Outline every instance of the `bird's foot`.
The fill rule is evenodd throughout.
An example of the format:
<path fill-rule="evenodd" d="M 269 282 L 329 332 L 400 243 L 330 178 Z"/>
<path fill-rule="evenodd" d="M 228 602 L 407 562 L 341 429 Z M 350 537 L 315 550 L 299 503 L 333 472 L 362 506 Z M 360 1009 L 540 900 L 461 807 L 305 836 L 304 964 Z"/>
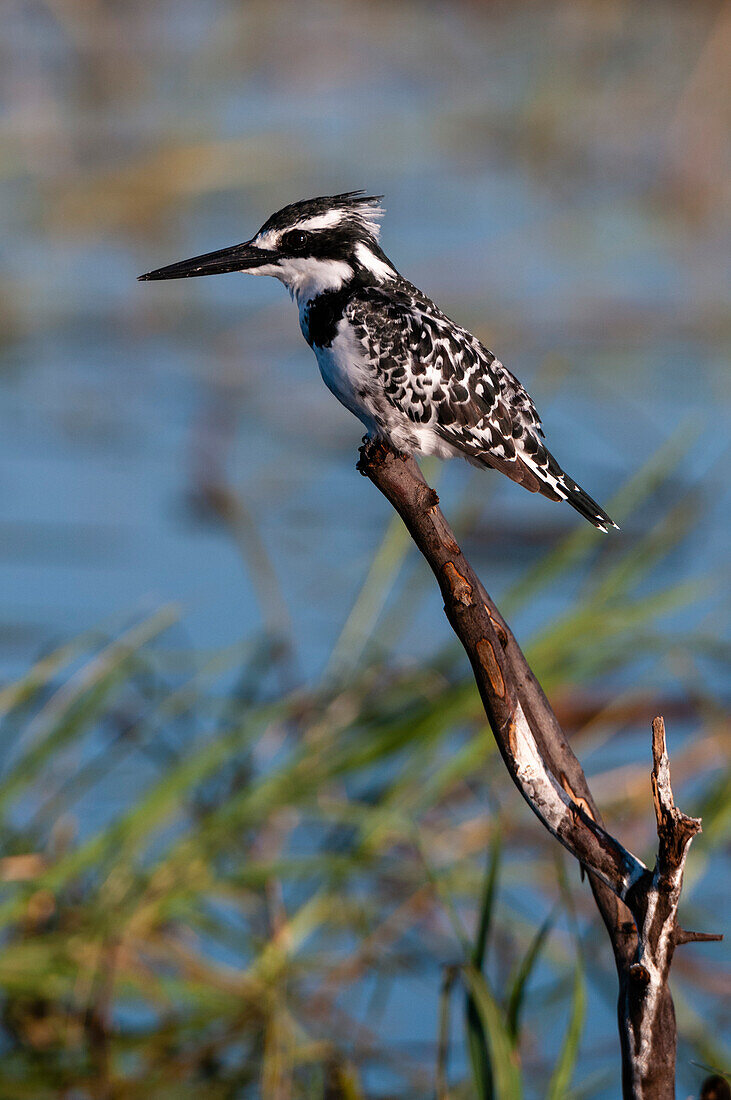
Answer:
<path fill-rule="evenodd" d="M 407 456 L 393 447 L 387 441 L 377 436 L 364 435 L 359 452 L 359 459 L 355 468 L 364 476 L 368 476 L 368 469 L 384 463 L 390 458 L 405 460 Z"/>

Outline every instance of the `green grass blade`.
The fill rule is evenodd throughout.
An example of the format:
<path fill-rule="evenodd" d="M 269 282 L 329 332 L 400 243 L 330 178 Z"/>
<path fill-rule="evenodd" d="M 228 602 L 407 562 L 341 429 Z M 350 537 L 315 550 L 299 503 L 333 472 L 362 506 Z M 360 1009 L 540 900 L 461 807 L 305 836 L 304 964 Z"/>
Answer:
<path fill-rule="evenodd" d="M 508 1031 L 514 1044 L 518 1043 L 520 1031 L 520 1019 L 529 980 L 555 921 L 555 910 L 546 919 L 538 930 L 518 967 L 510 988 L 507 1005 L 507 1023 Z"/>
<path fill-rule="evenodd" d="M 478 1093 L 480 1100 L 522 1100 L 522 1080 L 517 1053 L 514 1049 L 506 1026 L 503 1010 L 491 992 L 483 974 L 472 966 L 463 967 L 462 974 L 481 1025 L 481 1033 L 484 1037 L 491 1073 L 491 1091 Z M 476 1076 L 475 1085 L 481 1084 Z"/>
<path fill-rule="evenodd" d="M 325 673 L 326 677 L 337 678 L 353 668 L 367 646 L 412 545 L 412 540 L 400 517 L 395 515 L 390 521 L 380 544 L 373 557 L 366 577 L 334 647 Z M 439 466 L 435 461 L 424 460 L 422 466 L 425 475 L 433 486 L 438 483 L 440 471 Z"/>
<path fill-rule="evenodd" d="M 483 967 L 494 908 L 502 851 L 500 830 L 496 827 L 492 835 L 488 857 L 488 863 L 484 880 L 483 892 L 480 910 L 480 916 L 472 958 L 472 963 L 475 968 L 481 971 Z"/>
<path fill-rule="evenodd" d="M 370 637 L 411 546 L 411 538 L 400 517 L 396 516 L 390 522 L 382 541 L 373 558 L 367 575 L 333 650 L 326 676 L 338 677 L 355 665 Z"/>
<path fill-rule="evenodd" d="M 494 1095 L 494 1082 L 487 1038 L 481 1016 L 473 994 L 468 990 L 466 997 L 466 1024 L 468 1048 L 477 1095 L 482 1100 L 490 1100 Z M 497 828 L 492 837 L 488 857 L 488 862 L 484 878 L 479 920 L 472 953 L 472 964 L 477 972 L 482 973 L 494 908 L 501 857 L 501 837 Z"/>
<path fill-rule="evenodd" d="M 83 639 L 76 639 L 70 643 L 63 645 L 36 662 L 24 676 L 0 688 L 0 719 L 18 707 L 27 705 L 40 689 L 49 683 L 82 649 Z"/>
<path fill-rule="evenodd" d="M 580 955 L 577 951 L 572 1002 L 570 1017 L 563 1043 L 547 1091 L 547 1100 L 564 1100 L 568 1093 L 577 1062 L 586 1006 L 586 993 L 582 961 Z"/>
<path fill-rule="evenodd" d="M 494 1100 L 496 1094 L 488 1045 L 483 1022 L 472 993 L 468 991 L 466 995 L 466 1027 L 468 1051 L 472 1073 L 475 1094 L 478 1100 Z"/>

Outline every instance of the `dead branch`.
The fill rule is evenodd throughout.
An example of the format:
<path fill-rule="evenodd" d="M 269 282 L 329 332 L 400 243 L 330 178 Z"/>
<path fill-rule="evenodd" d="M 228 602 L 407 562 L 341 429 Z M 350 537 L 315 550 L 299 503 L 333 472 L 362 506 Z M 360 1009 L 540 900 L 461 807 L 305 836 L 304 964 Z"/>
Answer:
<path fill-rule="evenodd" d="M 448 620 L 468 656 L 490 726 L 513 782 L 541 822 L 587 871 L 594 896 L 612 944 L 619 981 L 618 1011 L 624 1100 L 674 1100 L 676 1026 L 667 977 L 676 945 L 719 936 L 683 931 L 676 920 L 686 856 L 693 836 L 700 830 L 700 821 L 683 815 L 674 805 L 662 718 L 654 721 L 652 786 L 659 836 L 657 864 L 653 872 L 605 829 L 582 770 L 544 694 L 513 635 L 464 555 L 439 507 L 438 495 L 428 486 L 415 462 L 379 441 L 365 441 L 357 468 L 374 483 L 398 512 L 439 583 Z"/>

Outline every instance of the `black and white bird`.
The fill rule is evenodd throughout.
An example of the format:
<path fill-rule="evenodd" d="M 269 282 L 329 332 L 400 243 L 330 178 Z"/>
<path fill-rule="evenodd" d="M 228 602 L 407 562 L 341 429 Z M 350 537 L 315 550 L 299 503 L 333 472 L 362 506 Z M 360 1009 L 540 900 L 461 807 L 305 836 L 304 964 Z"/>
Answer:
<path fill-rule="evenodd" d="M 401 452 L 447 457 L 460 456 L 479 466 L 494 468 L 530 490 L 557 501 L 565 500 L 602 532 L 617 526 L 595 501 L 564 472 L 545 445 L 542 424 L 532 399 L 514 375 L 472 334 L 449 319 L 427 296 L 401 276 L 379 246 L 380 199 L 358 191 L 295 202 L 272 215 L 250 241 L 146 273 L 140 280 L 165 280 L 237 271 L 273 276 L 282 281 L 298 304 L 301 332 L 315 353 L 323 379 L 330 390 L 365 425 L 369 435 L 383 438 Z"/>

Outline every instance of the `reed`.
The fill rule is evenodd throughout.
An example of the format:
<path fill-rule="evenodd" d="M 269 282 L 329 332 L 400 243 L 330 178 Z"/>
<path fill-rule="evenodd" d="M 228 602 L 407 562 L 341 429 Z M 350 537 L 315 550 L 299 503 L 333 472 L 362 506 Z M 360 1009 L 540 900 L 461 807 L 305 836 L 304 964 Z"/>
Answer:
<path fill-rule="evenodd" d="M 87 636 L 46 656 L 0 695 L 3 728 L 0 992 L 3 1006 L 0 1093 L 10 1098 L 109 1097 L 424 1097 L 438 1087 L 440 1097 L 611 1096 L 617 1076 L 612 1047 L 612 966 L 585 891 L 504 782 L 476 691 L 449 649 L 419 667 L 401 667 L 377 652 L 378 617 L 348 631 L 359 660 L 309 686 L 273 692 L 260 668 L 282 654 L 262 642 L 207 656 L 174 649 L 167 640 L 175 612 L 167 610 L 110 638 Z M 643 699 L 607 688 L 641 651 L 668 665 L 689 637 L 668 630 L 666 614 L 695 596 L 684 586 L 641 596 L 648 572 L 683 538 L 684 526 L 666 515 L 651 533 L 611 552 L 597 539 L 570 539 L 524 581 L 531 598 L 579 568 L 586 578 L 573 606 L 525 646 L 585 759 L 610 824 L 652 849 L 644 759 L 634 749 L 645 742 Z M 689 787 L 705 828 L 690 858 L 685 901 L 687 924 L 712 927 L 703 891 L 728 833 L 724 750 L 714 694 L 690 671 L 684 693 L 661 701 L 688 735 L 673 764 L 678 789 Z M 719 1014 L 721 990 L 701 945 L 676 967 L 681 1082 L 692 1085 L 725 1060 L 708 1022 Z M 401 550 L 389 530 L 365 586 L 391 588 L 390 572 L 403 567 Z M 640 476 L 618 499 L 620 522 L 644 511 L 658 480 Z M 469 988 L 464 1018 L 453 976 L 459 965 Z"/>

